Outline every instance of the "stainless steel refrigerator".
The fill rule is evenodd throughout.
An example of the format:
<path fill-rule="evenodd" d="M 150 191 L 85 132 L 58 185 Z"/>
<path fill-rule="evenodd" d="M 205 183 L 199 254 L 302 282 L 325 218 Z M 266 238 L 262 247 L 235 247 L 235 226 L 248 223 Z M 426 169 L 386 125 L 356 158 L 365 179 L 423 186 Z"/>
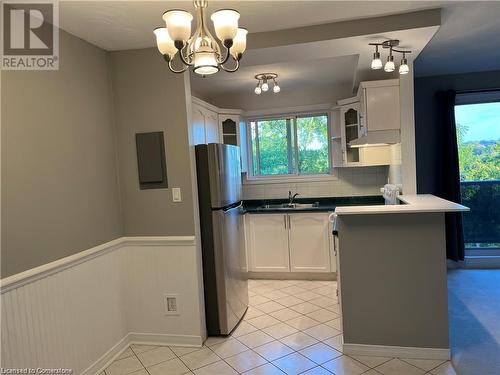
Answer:
<path fill-rule="evenodd" d="M 199 203 L 203 268 L 206 323 L 208 335 L 227 335 L 233 330 L 242 318 L 248 308 L 248 291 L 246 261 L 244 246 L 243 212 L 241 198 L 241 175 L 239 147 L 230 145 L 218 144 L 205 144 L 195 146 Z"/>

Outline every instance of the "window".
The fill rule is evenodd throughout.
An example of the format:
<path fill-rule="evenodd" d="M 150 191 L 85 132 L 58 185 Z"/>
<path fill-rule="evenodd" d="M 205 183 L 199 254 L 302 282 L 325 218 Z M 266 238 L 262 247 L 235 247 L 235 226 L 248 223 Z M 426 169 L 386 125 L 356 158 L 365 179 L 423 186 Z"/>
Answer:
<path fill-rule="evenodd" d="M 500 92 L 489 92 L 458 95 L 455 107 L 455 116 L 461 185 L 461 193 L 462 203 L 471 208 L 471 211 L 463 214 L 464 237 L 467 255 L 493 255 L 493 251 L 500 248 L 500 197 Z"/>
<path fill-rule="evenodd" d="M 250 121 L 250 131 L 252 175 L 256 177 L 298 175 L 328 174 L 330 170 L 329 157 L 328 126 L 328 116 L 324 114 L 281 117 L 265 119 L 258 119 Z"/>

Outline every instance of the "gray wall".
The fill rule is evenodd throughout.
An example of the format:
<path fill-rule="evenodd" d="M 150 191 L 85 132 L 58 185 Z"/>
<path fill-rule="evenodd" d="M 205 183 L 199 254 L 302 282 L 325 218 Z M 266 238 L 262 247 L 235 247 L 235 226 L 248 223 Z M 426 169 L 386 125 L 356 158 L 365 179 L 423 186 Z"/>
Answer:
<path fill-rule="evenodd" d="M 2 255 L 1 276 L 5 277 L 61 258 L 121 236 L 122 230 L 116 168 L 115 142 L 112 121 L 111 98 L 106 53 L 98 48 L 61 30 L 60 39 L 60 71 L 2 71 L 2 102 L 1 157 L 2 177 Z"/>
<path fill-rule="evenodd" d="M 455 90 L 478 90 L 494 88 L 500 88 L 500 71 L 484 72 L 452 75 L 432 76 L 428 77 L 416 78 L 414 87 L 415 93 L 415 130 L 417 187 L 418 193 L 435 193 L 437 184 L 442 175 L 439 170 L 438 157 L 437 151 L 439 147 L 437 134 L 440 125 L 437 119 L 436 95 L 438 91 Z"/>
<path fill-rule="evenodd" d="M 114 52 L 110 53 L 110 65 L 112 77 L 114 98 L 114 109 L 118 143 L 120 185 L 124 218 L 124 235 L 134 236 L 147 235 L 194 235 L 193 201 L 189 151 L 188 120 L 186 105 L 186 90 L 184 76 L 171 73 L 156 49 L 145 49 Z M 165 131 L 167 169 L 169 189 L 140 190 L 137 177 L 137 165 L 135 139 L 135 132 L 156 131 Z M 179 203 L 172 203 L 171 187 L 180 187 L 183 201 Z"/>
<path fill-rule="evenodd" d="M 355 215 L 339 216 L 339 248 L 341 299 L 343 322 L 344 343 L 429 348 L 449 348 L 448 334 L 447 280 L 445 245 L 444 213 L 401 214 Z"/>

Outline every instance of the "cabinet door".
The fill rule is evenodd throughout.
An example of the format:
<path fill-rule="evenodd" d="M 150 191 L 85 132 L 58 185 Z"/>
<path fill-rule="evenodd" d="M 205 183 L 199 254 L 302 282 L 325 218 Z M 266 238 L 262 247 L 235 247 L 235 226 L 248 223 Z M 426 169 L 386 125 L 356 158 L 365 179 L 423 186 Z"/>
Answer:
<path fill-rule="evenodd" d="M 330 272 L 330 263 L 329 222 L 327 213 L 298 213 L 296 214 L 289 214 L 289 233 L 290 263 L 292 272 Z"/>
<path fill-rule="evenodd" d="M 221 143 L 239 146 L 239 141 L 238 137 L 239 129 L 239 123 L 240 119 L 238 115 L 224 114 L 219 114 L 219 131 L 221 135 Z"/>
<path fill-rule="evenodd" d="M 382 87 L 370 87 L 365 89 L 366 93 L 366 118 L 368 131 L 391 130 L 400 130 L 400 111 L 399 86 L 384 86 Z"/>
<path fill-rule="evenodd" d="M 205 110 L 205 137 L 206 143 L 220 143 L 219 127 L 218 120 L 218 114 L 214 112 L 209 110 Z"/>
<path fill-rule="evenodd" d="M 193 135 L 193 139 L 194 145 L 207 143 L 205 141 L 205 116 L 202 107 L 196 104 L 192 104 L 192 119 Z"/>
<path fill-rule="evenodd" d="M 360 161 L 359 156 L 359 148 L 351 148 L 348 144 L 359 137 L 359 102 L 341 107 L 341 132 L 342 142 L 343 160 L 344 166 L 358 166 Z"/>
<path fill-rule="evenodd" d="M 282 214 L 250 214 L 248 220 L 248 243 L 249 247 L 248 252 L 250 271 L 257 272 L 289 272 L 288 231 L 286 227 L 286 215 Z"/>

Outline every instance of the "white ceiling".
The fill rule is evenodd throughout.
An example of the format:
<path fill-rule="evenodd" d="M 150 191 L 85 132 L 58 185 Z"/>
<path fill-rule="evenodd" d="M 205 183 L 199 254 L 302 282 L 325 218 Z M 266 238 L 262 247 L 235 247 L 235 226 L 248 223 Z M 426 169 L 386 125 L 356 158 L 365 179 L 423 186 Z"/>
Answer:
<path fill-rule="evenodd" d="M 426 76 L 446 74 L 454 74 L 481 71 L 500 70 L 500 1 L 493 1 L 485 2 L 471 1 L 444 7 L 442 14 L 442 25 L 436 34 L 417 59 L 415 70 L 417 76 Z"/>
<path fill-rule="evenodd" d="M 60 1 L 60 26 L 65 30 L 106 50 L 137 49 L 156 46 L 152 30 L 162 24 L 161 14 L 167 9 L 180 8 L 193 12 L 192 1 Z M 276 1 L 221 1 L 209 0 L 208 14 L 220 8 L 236 8 L 241 14 L 240 24 L 252 32 L 270 31 L 331 22 L 386 15 L 439 7 L 445 1 Z"/>

